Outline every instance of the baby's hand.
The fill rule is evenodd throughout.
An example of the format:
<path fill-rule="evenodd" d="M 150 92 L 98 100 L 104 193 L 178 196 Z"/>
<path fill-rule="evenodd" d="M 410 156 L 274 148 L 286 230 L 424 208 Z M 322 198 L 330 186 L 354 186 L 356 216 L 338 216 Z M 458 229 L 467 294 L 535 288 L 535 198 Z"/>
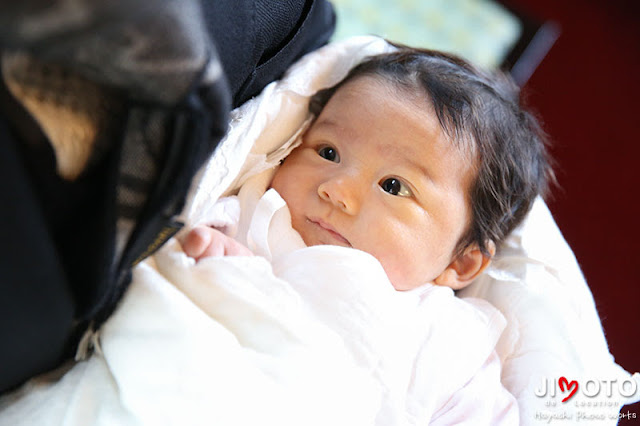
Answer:
<path fill-rule="evenodd" d="M 253 256 L 253 254 L 248 248 L 216 229 L 206 226 L 197 226 L 188 233 L 182 240 L 182 245 L 185 253 L 197 261 L 205 257 L 218 256 Z"/>

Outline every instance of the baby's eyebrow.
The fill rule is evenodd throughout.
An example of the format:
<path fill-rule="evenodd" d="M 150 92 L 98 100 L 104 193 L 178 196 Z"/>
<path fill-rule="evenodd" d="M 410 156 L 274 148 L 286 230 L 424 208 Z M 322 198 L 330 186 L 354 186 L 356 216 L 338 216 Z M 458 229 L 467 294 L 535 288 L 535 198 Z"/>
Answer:
<path fill-rule="evenodd" d="M 434 182 L 432 174 L 426 165 L 416 159 L 417 157 L 397 146 L 392 141 L 385 145 L 384 150 L 378 154 L 388 158 L 397 158 L 403 165 L 415 170 L 429 181 Z"/>
<path fill-rule="evenodd" d="M 423 164 L 417 161 L 412 157 L 407 157 L 408 162 L 409 162 L 412 167 L 418 169 L 419 172 L 430 180 L 432 180 L 431 178 L 431 174 L 427 167 Z"/>
<path fill-rule="evenodd" d="M 323 118 L 322 120 L 317 120 L 314 124 L 311 129 L 315 127 L 320 127 L 323 131 L 326 126 L 329 130 L 337 130 L 341 129 L 341 126 L 336 122 L 332 120 L 327 118 Z"/>
<path fill-rule="evenodd" d="M 436 184 L 436 182 L 433 178 L 433 176 L 425 165 L 417 161 L 412 157 L 406 155 L 406 160 L 410 167 L 417 170 L 418 174 L 423 177 L 432 184 Z"/>
<path fill-rule="evenodd" d="M 309 130 L 309 133 L 318 133 L 320 137 L 326 137 L 340 139 L 354 140 L 357 136 L 350 128 L 339 123 L 339 121 L 328 118 L 324 118 L 320 121 L 316 121 Z"/>

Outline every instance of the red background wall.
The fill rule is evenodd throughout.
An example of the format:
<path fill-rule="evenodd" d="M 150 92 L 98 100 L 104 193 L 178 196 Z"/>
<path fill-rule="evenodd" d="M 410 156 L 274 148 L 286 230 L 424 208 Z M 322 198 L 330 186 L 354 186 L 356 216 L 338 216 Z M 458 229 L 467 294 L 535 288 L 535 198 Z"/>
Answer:
<path fill-rule="evenodd" d="M 561 230 L 574 251 L 594 296 L 611 350 L 618 363 L 631 372 L 640 371 L 640 99 L 640 2 L 632 0 L 509 0 L 503 2 L 537 19 L 555 21 L 561 28 L 560 37 L 525 86 L 531 106 L 539 113 L 552 140 L 559 186 L 548 204 Z"/>

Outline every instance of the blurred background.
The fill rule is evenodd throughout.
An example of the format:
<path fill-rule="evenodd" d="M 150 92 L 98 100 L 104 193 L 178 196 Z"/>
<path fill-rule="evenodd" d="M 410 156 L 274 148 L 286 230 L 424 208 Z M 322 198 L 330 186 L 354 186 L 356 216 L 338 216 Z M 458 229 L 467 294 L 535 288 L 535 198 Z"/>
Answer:
<path fill-rule="evenodd" d="M 357 34 L 377 34 L 403 43 L 452 51 L 486 66 L 502 67 L 511 71 L 524 90 L 530 106 L 536 111 L 553 143 L 552 153 L 557 162 L 556 170 L 559 186 L 547 202 L 561 231 L 573 250 L 594 296 L 611 351 L 618 363 L 630 372 L 640 372 L 640 163 L 640 2 L 635 0 L 418 0 L 332 0 L 337 9 L 338 23 L 335 39 Z"/>

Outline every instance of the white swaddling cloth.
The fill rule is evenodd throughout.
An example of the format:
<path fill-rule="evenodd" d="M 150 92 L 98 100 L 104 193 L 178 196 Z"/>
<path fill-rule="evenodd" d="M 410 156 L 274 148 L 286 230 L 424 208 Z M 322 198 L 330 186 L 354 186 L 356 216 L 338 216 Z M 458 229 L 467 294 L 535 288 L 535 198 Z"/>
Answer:
<path fill-rule="evenodd" d="M 518 421 L 514 398 L 499 383 L 499 362 L 492 358 L 493 349 L 504 327 L 504 317 L 484 301 L 472 299 L 465 301 L 455 298 L 451 289 L 427 284 L 413 291 L 399 292 L 393 288 L 379 262 L 367 253 L 358 250 L 332 246 L 318 246 L 306 248 L 298 233 L 291 226 L 290 215 L 283 199 L 272 189 L 266 190 L 272 174 L 268 171 L 245 182 L 237 197 L 219 201 L 228 208 L 234 201 L 240 206 L 229 210 L 241 212 L 238 226 L 226 224 L 237 230 L 235 238 L 247 245 L 255 253 L 271 261 L 274 274 L 290 284 L 312 316 L 338 334 L 361 367 L 375 378 L 383 398 L 375 425 L 437 424 L 436 418 L 456 410 L 445 405 L 455 395 L 473 402 L 458 405 L 458 418 L 479 424 L 511 424 Z M 475 382 L 474 391 L 461 390 L 469 382 Z M 482 398 L 484 404 L 477 404 L 478 398 Z"/>

